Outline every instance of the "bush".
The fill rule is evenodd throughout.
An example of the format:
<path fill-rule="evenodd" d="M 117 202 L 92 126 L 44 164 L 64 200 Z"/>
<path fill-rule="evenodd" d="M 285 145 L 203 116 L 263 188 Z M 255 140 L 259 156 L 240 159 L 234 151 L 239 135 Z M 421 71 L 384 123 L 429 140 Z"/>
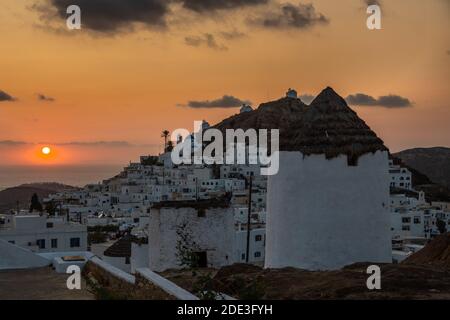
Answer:
<path fill-rule="evenodd" d="M 90 232 L 88 235 L 88 241 L 89 245 L 92 244 L 94 244 L 103 243 L 107 241 L 107 236 L 105 233 L 101 232 Z"/>

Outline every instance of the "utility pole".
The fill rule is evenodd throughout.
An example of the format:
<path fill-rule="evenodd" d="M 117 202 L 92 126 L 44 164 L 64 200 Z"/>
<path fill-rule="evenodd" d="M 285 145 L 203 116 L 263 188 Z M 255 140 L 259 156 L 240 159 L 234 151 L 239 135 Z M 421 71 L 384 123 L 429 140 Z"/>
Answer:
<path fill-rule="evenodd" d="M 249 263 L 250 245 L 250 233 L 251 217 L 252 197 L 252 177 L 250 174 L 249 187 L 248 207 L 247 231 L 247 235 L 246 254 L 246 261 L 247 265 Z"/>
<path fill-rule="evenodd" d="M 193 178 L 195 179 L 195 187 L 196 197 L 196 201 L 200 200 L 199 199 L 198 184 L 198 177 Z"/>

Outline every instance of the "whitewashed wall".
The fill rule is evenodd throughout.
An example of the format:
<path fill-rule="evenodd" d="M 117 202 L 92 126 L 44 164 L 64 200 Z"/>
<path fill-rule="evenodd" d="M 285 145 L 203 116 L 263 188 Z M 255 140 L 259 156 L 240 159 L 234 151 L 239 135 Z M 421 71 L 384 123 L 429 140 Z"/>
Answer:
<path fill-rule="evenodd" d="M 126 258 L 124 257 L 111 257 L 102 255 L 102 260 L 115 267 L 127 273 L 131 273 L 131 263 L 126 263 Z"/>
<path fill-rule="evenodd" d="M 265 234 L 266 230 L 263 228 L 256 229 L 252 229 L 250 233 L 249 259 L 249 263 L 253 263 L 255 262 L 263 264 L 265 257 Z M 244 230 L 235 230 L 235 238 L 234 259 L 234 263 L 245 263 L 246 261 L 247 233 L 247 232 L 244 226 Z M 258 237 L 256 236 L 260 236 L 260 241 Z"/>
<path fill-rule="evenodd" d="M 11 244 L 4 240 L 0 239 L 0 270 L 32 268 L 47 266 L 51 264 L 51 261 L 34 253 L 29 250 L 20 247 L 16 245 Z"/>
<path fill-rule="evenodd" d="M 289 266 L 313 270 L 324 269 L 337 269 L 352 263 L 365 261 L 374 262 L 391 262 L 391 242 L 389 206 L 388 159 L 386 151 L 363 155 L 359 158 L 358 166 L 348 166 L 346 155 L 328 161 L 323 155 L 304 156 L 299 152 L 280 152 L 280 169 L 277 175 L 268 177 L 268 209 L 266 237 L 266 254 L 265 267 L 270 268 L 277 268 Z"/>
<path fill-rule="evenodd" d="M 134 274 L 138 268 L 148 268 L 149 258 L 149 248 L 148 244 L 140 244 L 132 243 L 131 252 L 131 257 L 130 261 L 131 265 L 131 273 Z"/>
<path fill-rule="evenodd" d="M 192 238 L 198 246 L 200 251 L 207 251 L 208 266 L 214 267 L 218 267 L 231 264 L 233 260 L 234 232 L 234 222 L 233 211 L 231 208 L 223 209 L 212 209 L 206 210 L 206 217 L 198 217 L 197 210 L 190 208 L 182 208 L 178 209 L 168 208 L 163 208 L 159 210 L 153 208 L 150 215 L 149 232 L 149 268 L 154 271 L 161 271 L 172 268 L 177 269 L 181 268 L 176 249 L 178 240 L 177 229 L 187 221 L 187 226 L 186 230 L 192 235 Z"/>

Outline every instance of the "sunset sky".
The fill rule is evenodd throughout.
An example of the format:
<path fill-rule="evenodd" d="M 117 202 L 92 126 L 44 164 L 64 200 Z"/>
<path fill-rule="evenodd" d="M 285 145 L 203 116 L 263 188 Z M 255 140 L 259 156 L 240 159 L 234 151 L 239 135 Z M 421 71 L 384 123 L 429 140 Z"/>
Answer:
<path fill-rule="evenodd" d="M 357 0 L 285 0 L 139 0 L 133 1 L 81 0 L 3 0 L 0 4 L 0 165 L 21 164 L 57 164 L 126 163 L 142 154 L 161 152 L 163 140 L 160 136 L 163 129 L 192 128 L 194 120 L 205 120 L 213 124 L 237 112 L 239 102 L 250 101 L 253 106 L 282 97 L 290 86 L 304 96 L 315 95 L 329 85 L 349 101 L 353 108 L 385 142 L 392 152 L 413 147 L 450 146 L 450 0 L 414 0 L 378 1 L 382 8 L 382 30 L 367 30 L 367 1 Z M 66 7 L 77 3 L 82 9 L 82 30 L 66 29 Z M 50 145 L 54 151 L 52 157 L 43 157 L 39 152 L 43 145 Z"/>

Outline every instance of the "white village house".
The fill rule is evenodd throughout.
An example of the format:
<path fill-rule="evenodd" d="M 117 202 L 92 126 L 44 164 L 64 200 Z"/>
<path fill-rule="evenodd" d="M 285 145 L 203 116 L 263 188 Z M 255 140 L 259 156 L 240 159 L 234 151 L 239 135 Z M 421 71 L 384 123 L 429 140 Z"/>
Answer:
<path fill-rule="evenodd" d="M 83 225 L 67 222 L 64 217 L 48 217 L 45 215 L 20 213 L 16 215 L 6 215 L 0 216 L 0 239 L 7 241 L 7 242 L 30 250 L 37 253 L 54 252 L 87 251 L 87 228 Z"/>
<path fill-rule="evenodd" d="M 265 266 L 269 268 L 294 267 L 316 270 L 321 269 L 338 269 L 349 264 L 362 261 L 383 262 L 392 262 L 389 207 L 388 152 L 383 143 L 332 88 L 327 88 L 308 106 L 301 101 L 293 90 L 289 90 L 285 98 L 275 101 L 263 104 L 257 110 L 245 117 L 238 115 L 225 120 L 216 127 L 222 130 L 237 128 L 275 128 L 280 130 L 280 168 L 279 173 L 268 177 L 267 188 L 267 212 Z"/>
<path fill-rule="evenodd" d="M 383 143 L 331 88 L 327 88 L 309 105 L 304 104 L 291 88 L 283 99 L 262 104 L 258 109 L 243 107 L 241 112 L 212 127 L 222 131 L 227 129 L 274 128 L 280 129 L 280 171 L 274 176 L 260 176 L 260 165 L 173 165 L 169 153 L 153 156 L 142 156 L 139 163 L 130 163 L 117 175 L 99 184 L 88 185 L 81 189 L 63 192 L 49 196 L 44 202 L 52 202 L 57 205 L 57 211 L 67 213 L 69 223 L 61 214 L 59 218 L 45 218 L 37 215 L 26 217 L 5 215 L 0 221 L 1 250 L 9 252 L 18 246 L 43 254 L 81 252 L 87 249 L 87 227 L 118 226 L 121 232 L 128 231 L 132 237 L 122 237 L 108 249 L 111 243 L 104 244 L 100 257 L 103 261 L 128 273 L 135 273 L 137 268 L 149 268 L 156 271 L 182 267 L 187 253 L 201 266 L 219 268 L 230 264 L 247 262 L 271 268 L 294 267 L 309 269 L 337 269 L 349 264 L 362 261 L 383 262 L 399 261 L 418 248 L 420 244 L 438 234 L 437 221 L 444 220 L 450 226 L 449 204 L 445 202 L 427 203 L 423 192 L 413 196 L 412 173 L 407 169 L 388 160 L 388 151 Z M 397 194 L 389 195 L 389 187 L 399 189 Z M 217 201 L 227 196 L 227 203 L 218 206 Z M 247 258 L 247 230 L 249 226 L 249 255 Z M 249 183 L 251 177 L 253 185 L 250 193 Z M 205 121 L 202 129 L 210 128 Z M 250 207 L 250 226 L 247 225 Z"/>
<path fill-rule="evenodd" d="M 202 200 L 179 203 L 175 202 L 162 202 L 152 208 L 150 216 L 148 244 L 149 244 L 149 269 L 156 271 L 188 267 L 193 263 L 200 267 L 214 267 L 219 268 L 233 263 L 233 250 L 235 229 L 233 211 L 225 199 L 218 200 Z"/>

